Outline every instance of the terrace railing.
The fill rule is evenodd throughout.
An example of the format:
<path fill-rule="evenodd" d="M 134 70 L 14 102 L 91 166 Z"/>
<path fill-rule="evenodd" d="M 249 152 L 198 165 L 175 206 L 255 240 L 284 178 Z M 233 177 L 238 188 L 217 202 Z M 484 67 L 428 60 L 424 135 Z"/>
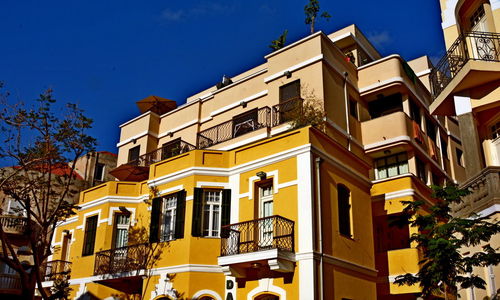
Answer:
<path fill-rule="evenodd" d="M 0 222 L 5 233 L 21 233 L 25 232 L 27 224 L 27 221 L 25 217 L 10 215 L 0 215 Z"/>
<path fill-rule="evenodd" d="M 272 107 L 272 115 L 273 127 L 293 120 L 297 118 L 302 112 L 303 102 L 303 98 L 293 98 L 283 102 Z"/>
<path fill-rule="evenodd" d="M 221 232 L 221 256 L 235 255 L 237 254 L 254 252 L 272 249 L 277 249 L 292 252 L 294 251 L 294 222 L 281 216 L 272 216 L 234 224 L 223 226 Z"/>
<path fill-rule="evenodd" d="M 162 146 L 162 147 L 140 156 L 139 159 L 129 162 L 126 164 L 143 167 L 148 167 L 153 164 L 158 162 L 196 149 L 194 145 L 181 140 L 177 140 Z"/>
<path fill-rule="evenodd" d="M 148 257 L 150 253 L 149 248 L 149 244 L 136 244 L 138 245 L 127 246 L 103 251 L 97 252 L 95 255 L 94 275 L 114 274 L 117 273 L 128 272 L 145 269 L 147 266 Z"/>
<path fill-rule="evenodd" d="M 59 277 L 64 277 L 69 275 L 71 271 L 71 262 L 62 260 L 52 260 L 54 261 L 49 261 L 45 263 L 43 270 L 44 270 L 44 280 L 47 281 L 53 280 Z"/>
<path fill-rule="evenodd" d="M 492 61 L 500 62 L 500 34 L 489 32 L 470 32 L 459 36 L 455 42 L 451 46 L 432 71 L 430 75 L 430 79 L 432 88 L 432 94 L 435 99 L 441 93 L 462 68 L 469 60 Z"/>
<path fill-rule="evenodd" d="M 236 117 L 231 120 L 222 123 L 202 131 L 198 135 L 198 140 L 197 144 L 199 149 L 203 149 L 224 142 L 253 131 L 263 128 L 269 128 L 271 125 L 271 109 L 268 107 L 259 108 L 255 113 L 250 112 L 244 116 Z"/>
<path fill-rule="evenodd" d="M 0 274 L 0 290 L 20 290 L 21 288 L 21 280 L 19 275 L 15 274 Z"/>

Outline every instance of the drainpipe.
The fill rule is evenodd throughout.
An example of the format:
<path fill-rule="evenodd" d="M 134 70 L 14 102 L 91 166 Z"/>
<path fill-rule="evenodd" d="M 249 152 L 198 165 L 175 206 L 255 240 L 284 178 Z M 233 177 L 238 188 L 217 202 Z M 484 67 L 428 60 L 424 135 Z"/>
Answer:
<path fill-rule="evenodd" d="M 320 255 L 319 274 L 319 289 L 320 293 L 319 296 L 319 300 L 323 300 L 323 292 L 324 294 L 323 287 L 323 252 L 322 229 L 322 211 L 321 190 L 321 186 L 320 165 L 322 160 L 319 156 L 315 159 L 316 169 L 315 167 L 316 175 L 316 196 L 318 200 L 318 212 L 317 216 L 318 222 L 318 228 L 319 250 Z"/>
<path fill-rule="evenodd" d="M 345 71 L 343 74 L 344 76 L 344 88 L 345 108 L 346 125 L 347 139 L 347 145 L 349 152 L 351 149 L 351 136 L 350 131 L 349 112 L 349 99 L 347 91 L 347 82 L 348 72 Z"/>

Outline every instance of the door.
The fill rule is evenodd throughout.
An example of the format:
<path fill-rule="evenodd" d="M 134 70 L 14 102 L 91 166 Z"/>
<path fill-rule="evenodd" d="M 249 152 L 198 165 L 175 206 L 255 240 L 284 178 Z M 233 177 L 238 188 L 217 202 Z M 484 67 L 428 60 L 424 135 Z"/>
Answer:
<path fill-rule="evenodd" d="M 469 19 L 471 29 L 470 30 L 472 35 L 469 41 L 467 41 L 467 45 L 471 47 L 471 54 L 473 59 L 484 60 L 497 60 L 498 55 L 497 50 L 498 45 L 495 45 L 495 40 L 488 35 L 484 35 L 484 33 L 489 33 L 488 29 L 484 7 L 484 5 L 480 5 L 472 15 Z"/>
<path fill-rule="evenodd" d="M 272 183 L 268 183 L 259 187 L 259 243 L 259 247 L 271 247 L 273 243 L 273 218 L 270 217 L 273 216 L 273 187 Z"/>
<path fill-rule="evenodd" d="M 112 270 L 115 272 L 119 272 L 123 270 L 127 260 L 128 250 L 127 246 L 128 242 L 128 235 L 130 215 L 128 214 L 117 213 L 115 216 L 115 225 L 113 243 L 113 249 L 111 258 L 112 260 Z"/>

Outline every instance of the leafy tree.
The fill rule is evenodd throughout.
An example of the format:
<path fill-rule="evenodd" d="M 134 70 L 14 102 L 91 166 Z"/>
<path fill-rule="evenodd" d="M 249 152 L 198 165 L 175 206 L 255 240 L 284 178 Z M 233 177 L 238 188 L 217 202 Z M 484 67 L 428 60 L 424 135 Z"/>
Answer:
<path fill-rule="evenodd" d="M 273 49 L 273 51 L 279 50 L 285 46 L 287 34 L 288 34 L 288 30 L 285 30 L 278 38 L 278 39 L 271 41 L 271 43 L 269 46 L 269 48 Z"/>
<path fill-rule="evenodd" d="M 419 262 L 420 268 L 418 274 L 407 274 L 396 277 L 395 283 L 402 285 L 406 284 L 410 285 L 419 284 L 422 288 L 422 295 L 426 296 L 436 293 L 444 293 L 446 299 L 457 296 L 458 286 L 465 288 L 473 287 L 485 289 L 485 281 L 477 275 L 472 274 L 474 267 L 483 267 L 500 264 L 500 254 L 487 243 L 496 234 L 500 232 L 499 222 L 475 215 L 466 218 L 454 217 L 451 212 L 451 206 L 462 202 L 462 197 L 468 194 L 468 190 L 460 189 L 455 186 L 450 185 L 445 187 L 432 186 L 433 192 L 432 196 L 435 200 L 435 205 L 429 206 L 421 200 L 403 202 L 406 206 L 403 211 L 400 221 L 418 229 L 418 233 L 412 234 L 410 240 L 417 243 L 417 247 L 421 252 L 423 259 Z M 482 250 L 465 255 L 463 251 L 469 251 L 470 247 L 482 245 Z"/>
<path fill-rule="evenodd" d="M 315 23 L 317 19 L 320 12 L 320 5 L 318 0 L 309 0 L 309 2 L 304 8 L 305 16 L 306 16 L 305 20 L 305 24 L 306 24 L 310 25 L 310 29 L 311 33 L 315 33 Z M 331 17 L 332 16 L 326 11 L 321 13 L 320 17 L 325 19 L 328 21 Z"/>
<path fill-rule="evenodd" d="M 56 225 L 73 214 L 77 206 L 72 202 L 78 192 L 75 188 L 76 177 L 74 171 L 77 158 L 94 149 L 95 139 L 86 134 L 93 121 L 83 115 L 83 111 L 73 104 L 67 104 L 65 109 L 55 107 L 55 101 L 50 90 L 40 96 L 31 107 L 21 103 L 9 104 L 7 92 L 0 93 L 0 161 L 13 167 L 0 169 L 0 195 L 3 194 L 3 200 L 14 202 L 19 214 L 24 216 L 22 226 L 27 243 L 21 254 L 14 238 L 5 233 L 5 224 L 0 223 L 0 260 L 19 274 L 22 288 L 22 299 L 33 299 L 36 285 L 43 300 L 63 297 L 68 290 L 64 283 L 59 283 L 53 290 L 41 288 L 44 279 L 43 268 L 45 262 L 52 253 L 51 243 Z"/>

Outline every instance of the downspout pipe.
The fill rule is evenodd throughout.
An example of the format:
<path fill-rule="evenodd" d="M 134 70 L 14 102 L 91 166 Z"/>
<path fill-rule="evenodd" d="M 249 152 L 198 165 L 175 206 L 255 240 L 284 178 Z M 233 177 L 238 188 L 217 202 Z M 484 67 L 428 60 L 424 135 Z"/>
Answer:
<path fill-rule="evenodd" d="M 322 160 L 320 157 L 315 157 L 315 174 L 316 192 L 316 196 L 318 208 L 317 218 L 318 226 L 317 225 L 318 232 L 317 237 L 318 235 L 318 240 L 319 248 L 318 250 L 320 255 L 319 272 L 319 300 L 323 300 L 323 293 L 324 295 L 323 286 L 323 250 L 322 219 L 322 210 L 321 187 L 321 180 L 320 167 Z"/>
<path fill-rule="evenodd" d="M 349 99 L 347 89 L 347 82 L 348 72 L 345 71 L 343 74 L 344 76 L 344 84 L 343 88 L 344 88 L 345 108 L 346 127 L 347 137 L 347 145 L 349 152 L 351 149 L 351 135 L 350 130 L 349 111 Z"/>

